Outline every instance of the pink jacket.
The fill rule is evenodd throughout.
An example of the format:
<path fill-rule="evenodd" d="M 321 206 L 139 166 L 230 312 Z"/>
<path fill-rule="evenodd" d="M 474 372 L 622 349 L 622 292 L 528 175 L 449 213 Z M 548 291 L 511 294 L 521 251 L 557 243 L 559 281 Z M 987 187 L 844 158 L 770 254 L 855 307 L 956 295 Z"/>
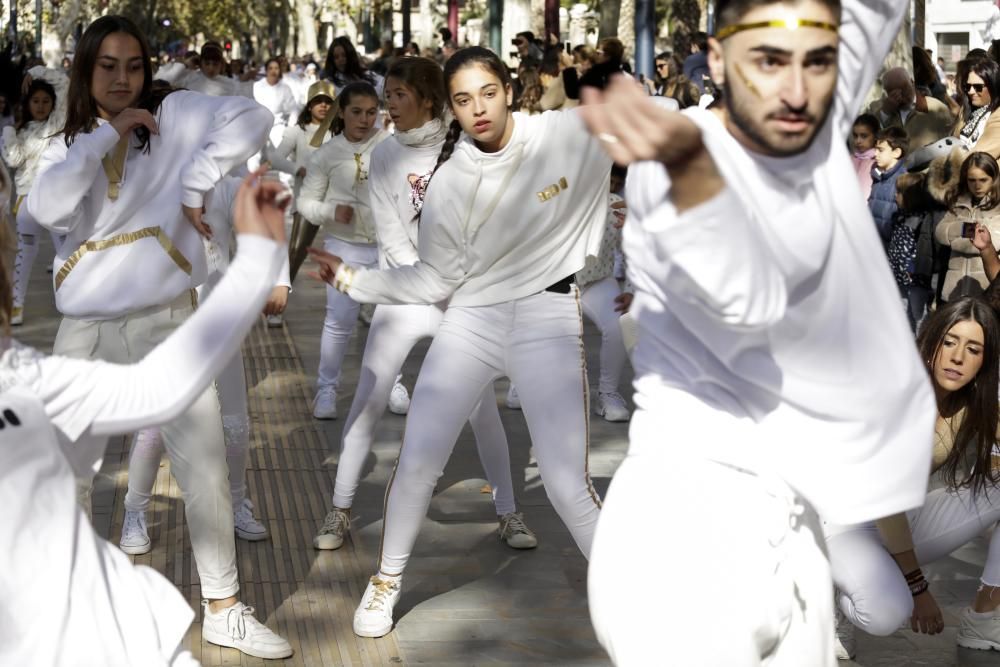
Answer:
<path fill-rule="evenodd" d="M 861 153 L 852 153 L 852 159 L 865 201 L 869 198 L 872 186 L 872 180 L 871 171 L 875 162 L 875 149 L 871 149 Z"/>

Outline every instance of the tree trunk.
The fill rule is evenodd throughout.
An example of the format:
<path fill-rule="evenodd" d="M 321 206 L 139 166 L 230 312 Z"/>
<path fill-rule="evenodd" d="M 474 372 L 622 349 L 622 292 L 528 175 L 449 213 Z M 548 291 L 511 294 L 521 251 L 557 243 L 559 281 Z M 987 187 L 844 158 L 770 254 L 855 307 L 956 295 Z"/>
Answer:
<path fill-rule="evenodd" d="M 619 4 L 619 19 L 616 33 L 618 37 L 622 42 L 624 46 L 626 59 L 634 59 L 636 54 L 635 5 L 635 0 L 621 0 Z"/>
<path fill-rule="evenodd" d="M 599 31 L 598 35 L 599 39 L 606 37 L 619 36 L 619 20 L 622 1 L 620 0 L 601 1 L 599 8 L 600 18 Z"/>
<path fill-rule="evenodd" d="M 672 0 L 670 11 L 670 30 L 675 54 L 683 60 L 690 52 L 691 38 L 694 33 L 699 31 L 701 24 L 701 8 L 698 0 Z"/>
<path fill-rule="evenodd" d="M 298 22 L 298 29 L 299 41 L 298 48 L 299 54 L 317 54 L 317 39 L 316 28 L 314 18 L 314 9 L 312 0 L 295 0 L 295 6 Z"/>
<path fill-rule="evenodd" d="M 545 0 L 530 0 L 530 6 L 531 20 L 529 29 L 535 34 L 536 38 L 542 39 L 546 38 L 545 12 Z"/>

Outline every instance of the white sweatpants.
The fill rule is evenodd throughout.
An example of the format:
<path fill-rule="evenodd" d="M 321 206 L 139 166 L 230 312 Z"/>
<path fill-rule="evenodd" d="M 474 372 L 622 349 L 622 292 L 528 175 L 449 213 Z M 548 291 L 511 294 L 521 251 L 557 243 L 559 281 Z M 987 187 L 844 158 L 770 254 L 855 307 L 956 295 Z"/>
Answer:
<path fill-rule="evenodd" d="M 357 323 L 360 305 L 347 295 L 338 291 L 332 285 L 326 285 L 327 297 L 326 313 L 321 336 L 320 355 L 317 384 L 318 388 L 331 387 L 336 390 L 338 386 L 342 364 L 348 343 Z M 350 243 L 326 234 L 324 241 L 324 250 L 342 258 L 344 262 L 357 267 L 378 268 L 377 245 Z"/>
<path fill-rule="evenodd" d="M 371 450 L 376 426 L 384 412 L 396 378 L 407 356 L 419 340 L 435 337 L 445 312 L 436 305 L 381 305 L 376 308 L 369 331 L 354 398 L 345 424 L 333 498 L 333 507 L 344 509 L 352 507 L 365 460 Z M 499 413 L 492 383 L 488 383 L 468 419 L 475 435 L 479 455 L 487 478 L 492 488 L 497 514 L 502 515 L 516 511 L 511 475 L 508 444 Z"/>
<path fill-rule="evenodd" d="M 608 277 L 590 284 L 581 289 L 581 300 L 584 314 L 597 326 L 601 333 L 599 393 L 617 392 L 627 357 L 621 326 L 619 321 L 620 313 L 616 312 L 614 299 L 622 293 L 616 279 Z"/>
<path fill-rule="evenodd" d="M 235 595 L 239 588 L 237 575 L 233 516 L 225 457 L 225 446 L 219 405 L 215 389 L 210 387 L 179 417 L 160 427 L 171 463 L 171 470 L 182 492 L 194 556 L 200 578 L 202 598 L 220 599 Z M 99 359 L 116 363 L 137 363 L 181 325 L 194 311 L 193 296 L 186 292 L 168 305 L 150 308 L 112 320 L 86 321 L 63 317 L 54 345 L 53 354 L 78 358 Z M 84 480 L 88 486 L 93 480 Z"/>
<path fill-rule="evenodd" d="M 26 196 L 19 196 L 13 210 L 17 234 L 17 248 L 13 276 L 13 308 L 19 308 L 23 307 L 32 269 L 37 257 L 39 246 L 39 238 L 44 230 L 29 216 L 23 215 L 17 216 Z"/>
<path fill-rule="evenodd" d="M 517 384 L 539 471 L 548 497 L 584 555 L 588 557 L 601 502 L 590 480 L 588 468 L 588 393 L 578 290 L 574 287 L 569 295 L 544 292 L 518 300 L 482 307 L 449 307 L 426 356 L 413 393 L 404 440 L 396 467 L 387 489 L 383 534 L 379 562 L 380 571 L 391 576 L 403 573 L 438 481 L 464 424 L 489 385 L 504 374 Z"/>
<path fill-rule="evenodd" d="M 683 666 L 770 667 L 831 667 L 835 664 L 830 572 L 823 550 L 818 517 L 805 500 L 780 480 L 683 453 L 688 448 L 710 453 L 717 422 L 727 418 L 685 414 L 704 437 L 698 442 L 675 439 L 644 411 L 637 409 L 630 426 L 630 450 L 612 480 L 596 534 L 588 576 L 588 595 L 591 615 L 598 638 L 617 666 L 648 665 L 667 655 L 661 662 Z"/>
<path fill-rule="evenodd" d="M 867 523 L 854 526 L 826 526 L 827 542 L 834 582 L 839 590 L 837 604 L 852 623 L 870 634 L 882 636 L 892 634 L 912 616 L 912 597 L 902 572 L 885 547 L 875 524 Z M 974 496 L 969 489 L 951 490 L 940 488 L 930 492 L 923 506 L 907 512 L 918 562 L 923 566 L 946 556 L 1000 522 L 1000 491 L 995 489 Z M 987 585 L 1000 587 L 1000 530 L 993 532 L 981 580 Z"/>

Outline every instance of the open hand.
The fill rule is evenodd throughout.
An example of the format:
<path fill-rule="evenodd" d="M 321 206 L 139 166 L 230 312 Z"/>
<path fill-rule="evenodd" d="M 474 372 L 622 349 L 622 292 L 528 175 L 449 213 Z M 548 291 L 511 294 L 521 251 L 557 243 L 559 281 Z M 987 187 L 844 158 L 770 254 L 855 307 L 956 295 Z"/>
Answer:
<path fill-rule="evenodd" d="M 310 247 L 307 250 L 319 267 L 317 272 L 308 272 L 309 276 L 326 283 L 333 284 L 336 273 L 343 262 L 341 258 L 318 248 Z"/>

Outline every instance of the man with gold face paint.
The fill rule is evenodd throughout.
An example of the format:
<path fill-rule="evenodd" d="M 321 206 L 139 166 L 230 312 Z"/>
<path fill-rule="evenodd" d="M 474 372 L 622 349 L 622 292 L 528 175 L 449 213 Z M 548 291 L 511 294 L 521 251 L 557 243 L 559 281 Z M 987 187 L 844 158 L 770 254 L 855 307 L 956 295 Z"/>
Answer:
<path fill-rule="evenodd" d="M 921 505 L 925 496 L 935 401 L 898 302 L 898 295 L 845 147 L 848 131 L 909 6 L 907 0 L 720 0 L 716 5 L 717 30 L 709 45 L 709 66 L 724 96 L 713 110 L 667 111 L 624 79 L 584 94 L 586 123 L 618 163 L 631 165 L 626 191 L 630 214 L 623 240 L 636 293 L 632 308 L 637 327 L 635 412 L 630 427 L 630 449 L 612 481 L 593 544 L 589 576 L 590 609 L 598 636 L 616 664 L 824 666 L 835 664 L 832 584 L 819 517 L 841 525 L 865 521 Z"/>

